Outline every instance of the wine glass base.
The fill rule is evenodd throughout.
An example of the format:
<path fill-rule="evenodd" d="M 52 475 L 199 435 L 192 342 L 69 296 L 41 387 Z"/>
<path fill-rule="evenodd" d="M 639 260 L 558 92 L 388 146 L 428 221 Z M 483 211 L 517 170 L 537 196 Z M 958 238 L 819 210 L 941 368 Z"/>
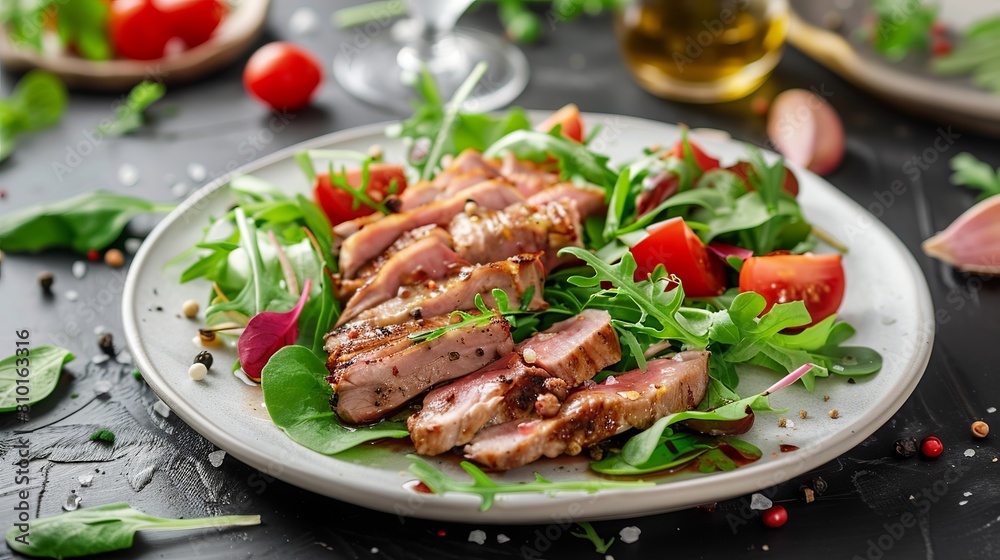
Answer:
<path fill-rule="evenodd" d="M 404 20 L 373 38 L 361 48 L 345 43 L 333 62 L 333 73 L 338 82 L 350 93 L 364 102 L 401 111 L 408 111 L 417 95 L 413 87 L 418 77 L 422 63 L 434 78 L 443 100 L 447 101 L 467 77 L 477 63 L 484 60 L 489 65 L 486 74 L 463 105 L 463 110 L 483 112 L 500 108 L 510 103 L 525 89 L 529 74 L 527 58 L 517 47 L 483 31 L 467 28 L 457 27 L 435 43 L 431 52 L 422 53 L 415 47 L 413 22 Z"/>

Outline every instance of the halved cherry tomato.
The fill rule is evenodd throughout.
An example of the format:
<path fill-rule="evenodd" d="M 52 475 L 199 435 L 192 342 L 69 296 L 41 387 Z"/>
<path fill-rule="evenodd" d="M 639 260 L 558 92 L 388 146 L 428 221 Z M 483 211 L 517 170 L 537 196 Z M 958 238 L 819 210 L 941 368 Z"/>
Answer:
<path fill-rule="evenodd" d="M 708 252 L 707 248 L 681 217 L 676 217 L 651 227 L 649 235 L 631 249 L 637 264 L 635 280 L 645 279 L 659 264 L 664 264 L 668 273 L 675 275 L 682 281 L 685 295 L 689 297 L 710 297 L 719 295 L 725 291 L 725 270 L 721 261 L 716 257 Z"/>
<path fill-rule="evenodd" d="M 189 49 L 207 42 L 218 27 L 228 10 L 228 4 L 222 0 L 154 0 L 155 7 L 164 15 L 164 21 L 172 34 L 180 38 Z"/>
<path fill-rule="evenodd" d="M 365 216 L 373 213 L 374 209 L 362 204 L 353 209 L 354 200 L 351 194 L 334 186 L 328 173 L 317 176 L 317 183 L 314 188 L 314 200 L 321 206 L 333 225 Z M 385 164 L 374 164 L 369 167 L 369 183 L 366 192 L 374 201 L 381 202 L 389 195 L 393 184 L 395 184 L 394 194 L 400 194 L 406 187 L 406 177 L 402 166 Z M 347 170 L 344 176 L 348 185 L 355 187 L 361 184 L 361 169 Z"/>
<path fill-rule="evenodd" d="M 557 125 L 561 125 L 561 134 L 567 138 L 582 143 L 584 138 L 584 130 L 582 118 L 578 107 L 574 104 L 568 104 L 548 117 L 548 118 L 536 127 L 539 131 L 547 132 L 553 129 Z"/>
<path fill-rule="evenodd" d="M 148 0 L 117 0 L 110 5 L 109 27 L 111 40 L 115 50 L 119 55 L 136 60 L 153 60 L 163 57 L 166 44 L 173 35 L 163 21 L 164 15 Z"/>
<path fill-rule="evenodd" d="M 752 164 L 746 161 L 741 161 L 725 169 L 734 173 L 742 179 L 750 190 L 754 189 L 748 178 Z M 784 180 L 781 188 L 793 197 L 797 197 L 799 190 L 799 185 L 797 179 L 790 169 L 786 168 Z"/>
<path fill-rule="evenodd" d="M 720 167 L 720 161 L 710 156 L 694 141 L 688 136 L 688 143 L 691 149 L 695 162 L 702 170 L 706 172 Z M 679 139 L 672 148 L 672 150 L 664 155 L 664 159 L 671 156 L 683 159 L 684 155 L 683 148 L 683 142 Z"/>
<path fill-rule="evenodd" d="M 763 296 L 767 302 L 766 312 L 775 304 L 800 300 L 804 302 L 814 324 L 837 312 L 842 302 L 845 290 L 845 275 L 840 255 L 778 255 L 752 257 L 745 260 L 740 273 L 739 288 L 741 292 L 754 291 Z"/>
<path fill-rule="evenodd" d="M 263 46 L 250 57 L 244 70 L 243 81 L 246 91 L 276 110 L 293 110 L 301 108 L 308 104 L 322 78 L 321 66 L 313 55 L 299 46 L 286 42 L 274 42 Z"/>

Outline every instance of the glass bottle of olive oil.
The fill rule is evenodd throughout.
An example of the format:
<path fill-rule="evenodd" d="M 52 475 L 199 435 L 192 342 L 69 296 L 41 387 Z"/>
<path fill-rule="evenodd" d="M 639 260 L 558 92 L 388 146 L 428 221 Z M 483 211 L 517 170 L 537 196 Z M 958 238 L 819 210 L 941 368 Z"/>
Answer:
<path fill-rule="evenodd" d="M 616 30 L 625 61 L 641 86 L 656 95 L 676 100 L 705 103 L 731 100 L 745 96 L 760 86 L 778 62 L 787 32 L 788 22 L 787 0 L 630 0 L 616 15 Z"/>

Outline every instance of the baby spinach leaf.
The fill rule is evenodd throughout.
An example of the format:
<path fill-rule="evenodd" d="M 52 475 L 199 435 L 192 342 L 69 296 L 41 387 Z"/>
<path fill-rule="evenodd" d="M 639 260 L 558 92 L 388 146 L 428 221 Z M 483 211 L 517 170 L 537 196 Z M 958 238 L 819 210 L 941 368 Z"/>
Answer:
<path fill-rule="evenodd" d="M 58 382 L 64 364 L 76 358 L 69 350 L 51 346 L 40 346 L 32 348 L 22 348 L 17 351 L 26 350 L 23 354 L 16 354 L 0 361 L 0 412 L 13 411 L 20 405 L 33 405 L 51 394 Z M 28 387 L 27 391 L 19 391 L 18 387 Z M 28 398 L 21 403 L 18 398 Z"/>
<path fill-rule="evenodd" d="M 273 422 L 293 440 L 306 447 L 322 454 L 333 455 L 365 442 L 385 438 L 404 438 L 409 436 L 405 423 L 385 421 L 365 426 L 344 426 L 331 408 L 330 399 L 335 395 L 325 378 L 328 374 L 324 362 L 309 348 L 297 345 L 284 347 L 272 356 L 262 371 L 262 387 L 266 408 Z"/>
<path fill-rule="evenodd" d="M 51 517 L 32 519 L 29 531 L 24 532 L 16 525 L 7 531 L 6 540 L 11 549 L 19 553 L 37 557 L 60 558 L 86 556 L 131 548 L 136 531 L 141 530 L 155 530 L 164 531 L 236 526 L 260 525 L 260 515 L 235 515 L 210 518 L 170 519 L 156 517 L 145 514 L 123 503 L 79 509 Z"/>
<path fill-rule="evenodd" d="M 32 206 L 0 217 L 0 250 L 11 252 L 36 252 L 56 248 L 68 248 L 80 253 L 105 248 L 118 238 L 129 220 L 142 213 L 167 213 L 176 206 L 171 203 L 159 203 L 104 191 L 95 191 L 52 203 Z"/>

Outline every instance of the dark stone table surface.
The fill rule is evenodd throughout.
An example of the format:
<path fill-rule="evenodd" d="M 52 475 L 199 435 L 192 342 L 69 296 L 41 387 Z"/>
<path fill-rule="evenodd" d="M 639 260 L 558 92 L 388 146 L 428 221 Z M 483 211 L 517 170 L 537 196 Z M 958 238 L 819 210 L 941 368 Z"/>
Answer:
<path fill-rule="evenodd" d="M 1000 419 L 986 409 L 1000 405 L 1000 283 L 956 272 L 922 255 L 918 245 L 970 206 L 974 194 L 949 184 L 948 158 L 969 150 L 993 165 L 1000 165 L 1000 141 L 976 136 L 942 122 L 920 120 L 872 98 L 791 49 L 761 91 L 769 97 L 788 87 L 820 88 L 843 118 L 847 132 L 847 160 L 828 179 L 864 206 L 873 208 L 915 255 L 929 283 L 938 320 L 934 352 L 924 379 L 902 409 L 863 443 L 835 461 L 763 492 L 788 508 L 790 520 L 781 530 L 767 529 L 748 509 L 749 497 L 724 502 L 711 509 L 693 509 L 638 519 L 593 523 L 600 535 L 610 538 L 629 525 L 642 529 L 636 544 L 615 543 L 608 552 L 617 560 L 648 558 L 790 558 L 947 559 L 1000 557 L 1000 468 L 994 438 L 972 440 L 969 427 L 974 419 Z M 140 534 L 135 547 L 111 558 L 365 558 L 417 559 L 476 558 L 601 559 L 590 544 L 558 526 L 509 526 L 465 525 L 399 518 L 319 496 L 262 475 L 228 456 L 218 469 L 207 460 L 214 447 L 173 415 L 164 420 L 150 410 L 157 396 L 132 374 L 132 365 L 91 361 L 100 353 L 93 333 L 103 327 L 123 343 L 120 297 L 124 273 L 95 263 L 81 280 L 71 275 L 74 254 L 50 253 L 36 256 L 5 255 L 0 276 L 0 355 L 13 354 L 15 330 L 30 329 L 33 345 L 59 344 L 78 355 L 54 395 L 33 408 L 30 421 L 22 425 L 12 413 L 0 414 L 0 525 L 6 530 L 16 517 L 14 429 L 29 429 L 31 515 L 54 515 L 75 489 L 84 506 L 123 501 L 162 517 L 259 512 L 265 522 L 259 527 L 177 534 Z M 240 63 L 199 83 L 171 89 L 154 113 L 154 122 L 131 136 L 87 144 L 86 132 L 111 113 L 117 96 L 74 92 L 66 118 L 58 127 L 28 137 L 9 161 L 0 164 L 1 213 L 102 187 L 161 200 L 176 199 L 171 186 L 186 180 L 188 164 L 202 163 L 214 177 L 231 164 L 242 164 L 279 149 L 328 132 L 401 117 L 367 106 L 347 95 L 331 78 L 325 81 L 313 107 L 296 115 L 277 134 L 260 136 L 271 115 L 243 93 Z M 554 109 L 573 101 L 586 111 L 617 113 L 728 130 L 738 139 L 765 144 L 765 120 L 750 113 L 748 99 L 716 106 L 695 106 L 662 101 L 636 87 L 620 61 L 608 16 L 548 28 L 543 43 L 524 48 L 531 62 L 531 82 L 517 103 L 527 108 Z M 282 38 L 302 42 L 328 63 L 353 35 L 326 26 L 333 2 L 284 0 L 273 3 L 263 42 Z M 898 437 L 938 434 L 947 448 L 936 461 L 895 459 L 891 448 Z M 312 35 L 293 36 L 288 25 L 294 9 L 310 5 L 320 17 L 320 28 Z M 815 503 L 801 502 L 799 485 L 822 476 L 830 487 Z M 119 438 L 114 447 L 98 447 L 85 440 L 95 427 L 111 427 Z M 462 19 L 467 24 L 498 31 L 492 5 Z M 34 280 L 42 269 L 56 274 L 56 298 L 43 299 Z M 122 164 L 133 164 L 139 171 L 139 184 L 125 189 L 116 178 Z M 66 163 L 69 151 L 87 152 L 59 178 L 53 163 Z M 471 530 L 486 531 L 486 545 L 467 542 Z M 2 73 L 0 89 L 8 93 L 16 76 Z M 79 475 L 94 474 L 92 486 L 80 489 Z M 134 223 L 129 235 L 141 235 L 151 223 Z M 111 382 L 110 394 L 95 396 L 101 381 Z M 891 195 L 891 184 L 898 179 L 905 188 Z M 70 289 L 80 294 L 75 302 L 63 296 Z M 499 532 L 511 540 L 498 544 Z"/>

